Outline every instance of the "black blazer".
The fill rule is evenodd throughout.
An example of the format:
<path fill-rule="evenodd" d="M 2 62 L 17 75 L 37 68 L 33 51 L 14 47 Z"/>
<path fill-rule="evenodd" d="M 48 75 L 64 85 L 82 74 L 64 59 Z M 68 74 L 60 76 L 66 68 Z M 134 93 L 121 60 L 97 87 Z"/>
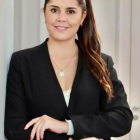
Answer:
<path fill-rule="evenodd" d="M 47 45 L 48 37 L 46 40 L 41 44 L 37 46 L 30 48 L 18 51 L 13 53 L 10 61 L 9 70 L 7 78 L 6 93 L 6 103 L 5 114 L 4 131 L 5 135 L 8 140 L 28 140 L 32 129 L 33 125 L 26 130 L 23 129 L 25 125 L 32 119 L 41 116 L 45 114 L 59 120 L 64 121 L 67 119 L 71 119 L 74 127 L 74 135 L 71 136 L 64 133 L 62 134 L 58 134 L 45 130 L 44 136 L 44 140 L 68 140 L 69 137 L 73 137 L 76 140 L 82 139 L 88 137 L 93 137 L 102 138 L 105 140 L 110 140 L 110 137 L 117 137 L 122 136 L 130 132 L 132 123 L 133 115 L 129 107 L 127 100 L 127 96 L 122 82 L 118 79 L 116 71 L 113 66 L 114 64 L 111 56 L 106 54 L 102 53 L 102 57 L 106 63 L 111 72 L 110 77 L 112 81 L 114 89 L 114 97 L 108 105 L 107 102 L 107 96 L 105 92 L 95 77 L 91 73 L 88 68 L 83 52 L 78 43 L 77 39 L 74 41 L 78 44 L 79 52 L 79 56 L 76 74 L 73 82 L 69 104 L 69 106 L 67 107 L 62 91 L 54 71 L 50 58 L 48 51 Z"/>

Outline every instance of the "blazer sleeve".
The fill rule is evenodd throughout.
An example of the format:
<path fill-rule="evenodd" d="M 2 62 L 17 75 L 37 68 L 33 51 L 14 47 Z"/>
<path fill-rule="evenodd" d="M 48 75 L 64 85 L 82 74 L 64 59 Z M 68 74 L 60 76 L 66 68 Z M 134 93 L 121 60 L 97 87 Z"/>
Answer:
<path fill-rule="evenodd" d="M 26 140 L 30 138 L 30 134 L 33 127 L 34 126 L 29 127 L 27 130 L 24 130 L 24 126 L 29 122 L 27 106 L 26 107 L 26 102 L 24 94 L 24 89 L 23 84 L 21 71 L 19 59 L 16 52 L 15 51 L 12 55 L 10 62 L 9 69 L 7 77 L 6 91 L 5 112 L 4 129 L 4 133 L 7 139 L 10 140 Z"/>
<path fill-rule="evenodd" d="M 114 67 L 113 68 L 114 63 L 111 56 L 108 56 L 107 66 L 110 70 L 110 78 L 112 82 L 114 90 L 114 96 L 115 96 L 107 105 L 107 95 L 105 92 L 105 90 L 101 90 L 103 91 L 101 95 L 101 111 L 97 113 L 88 113 L 80 115 L 70 115 L 68 116 L 71 120 L 73 124 L 74 128 L 74 134 L 73 136 L 74 140 L 78 140 L 84 138 L 91 137 L 95 137 L 100 138 L 107 139 L 111 137 L 117 137 L 122 136 L 130 132 L 133 118 L 132 110 L 131 112 L 129 105 L 127 101 L 127 96 L 124 87 L 122 83 L 118 78 L 117 73 Z"/>

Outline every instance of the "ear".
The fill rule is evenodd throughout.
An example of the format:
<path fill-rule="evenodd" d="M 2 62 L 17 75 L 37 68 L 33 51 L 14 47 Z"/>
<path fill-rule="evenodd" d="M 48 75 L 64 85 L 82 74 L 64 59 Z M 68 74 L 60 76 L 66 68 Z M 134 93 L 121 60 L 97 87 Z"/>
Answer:
<path fill-rule="evenodd" d="M 45 18 L 45 13 L 46 15 L 44 8 L 43 10 L 44 16 Z"/>
<path fill-rule="evenodd" d="M 45 13 L 45 9 L 43 9 L 44 15 Z"/>
<path fill-rule="evenodd" d="M 87 12 L 85 10 L 82 17 L 82 19 L 81 23 L 83 23 L 84 19 L 86 18 Z"/>

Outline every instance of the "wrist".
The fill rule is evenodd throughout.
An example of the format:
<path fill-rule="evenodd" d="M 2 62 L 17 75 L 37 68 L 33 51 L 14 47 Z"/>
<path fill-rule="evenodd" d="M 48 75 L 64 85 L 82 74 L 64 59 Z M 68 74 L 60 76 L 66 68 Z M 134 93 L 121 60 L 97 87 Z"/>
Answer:
<path fill-rule="evenodd" d="M 67 121 L 63 121 L 63 129 L 62 133 L 68 133 L 68 128 L 69 126 Z"/>

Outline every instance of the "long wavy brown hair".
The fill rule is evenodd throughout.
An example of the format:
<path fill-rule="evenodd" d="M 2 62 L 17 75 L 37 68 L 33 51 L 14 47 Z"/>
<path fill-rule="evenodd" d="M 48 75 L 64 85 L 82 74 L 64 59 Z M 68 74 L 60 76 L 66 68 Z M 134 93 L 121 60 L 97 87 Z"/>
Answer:
<path fill-rule="evenodd" d="M 105 91 L 108 96 L 107 104 L 110 101 L 113 96 L 113 87 L 112 83 L 110 79 L 110 72 L 106 65 L 107 65 L 101 56 L 101 40 L 97 31 L 95 19 L 92 6 L 91 0 L 76 0 L 81 8 L 82 10 L 82 15 L 85 10 L 87 13 L 85 20 L 84 18 L 83 26 L 79 27 L 77 34 L 78 36 L 78 40 L 79 44 L 83 51 L 86 59 L 87 65 L 89 69 L 91 72 L 99 82 L 103 90 L 105 90 Z M 45 0 L 44 7 L 44 11 L 46 8 L 47 3 L 51 0 Z"/>

